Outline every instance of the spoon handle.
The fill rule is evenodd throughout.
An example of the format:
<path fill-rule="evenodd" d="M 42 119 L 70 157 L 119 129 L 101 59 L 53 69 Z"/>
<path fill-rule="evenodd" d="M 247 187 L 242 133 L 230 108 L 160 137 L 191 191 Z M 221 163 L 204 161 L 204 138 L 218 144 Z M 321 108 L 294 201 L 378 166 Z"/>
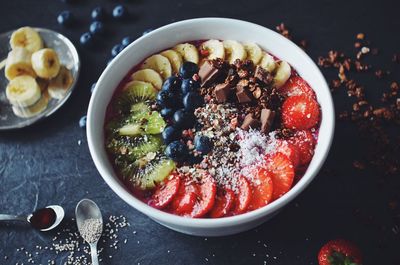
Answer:
<path fill-rule="evenodd" d="M 27 220 L 25 216 L 20 216 L 4 214 L 0 214 L 0 221 L 23 221 L 27 222 Z"/>
<path fill-rule="evenodd" d="M 97 248 L 97 243 L 93 244 L 90 244 L 91 253 L 92 265 L 99 265 L 98 257 Z"/>

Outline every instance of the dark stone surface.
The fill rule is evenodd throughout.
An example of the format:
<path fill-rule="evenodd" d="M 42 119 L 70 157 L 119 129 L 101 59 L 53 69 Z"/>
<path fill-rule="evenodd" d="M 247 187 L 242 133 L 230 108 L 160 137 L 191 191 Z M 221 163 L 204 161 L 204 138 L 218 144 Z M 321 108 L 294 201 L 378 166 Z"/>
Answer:
<path fill-rule="evenodd" d="M 78 47 L 82 62 L 81 78 L 70 100 L 52 117 L 26 129 L 0 133 L 0 212 L 22 214 L 49 204 L 61 204 L 66 208 L 68 220 L 72 217 L 76 203 L 85 196 L 94 200 L 101 206 L 104 216 L 124 214 L 132 225 L 122 233 L 129 242 L 116 250 L 105 250 L 104 264 L 266 264 L 317 264 L 316 255 L 321 245 L 329 239 L 343 237 L 353 240 L 359 244 L 365 255 L 365 264 L 399 264 L 399 236 L 390 231 L 395 224 L 387 206 L 388 198 L 399 191 L 395 185 L 379 184 L 381 172 L 367 171 L 356 171 L 352 166 L 353 157 L 364 152 L 363 143 L 357 139 L 357 129 L 341 122 L 337 125 L 335 139 L 327 162 L 311 186 L 277 216 L 257 229 L 234 236 L 207 239 L 188 236 L 174 232 L 157 224 L 128 206 L 109 189 L 96 170 L 88 151 L 85 131 L 78 126 L 78 119 L 85 114 L 90 95 L 91 84 L 98 78 L 110 56 L 111 47 L 125 36 L 139 37 L 144 30 L 188 18 L 210 16 L 232 17 L 247 20 L 272 28 L 282 21 L 294 29 L 294 34 L 309 41 L 308 53 L 315 59 L 334 47 L 351 53 L 356 32 L 365 32 L 377 47 L 381 47 L 381 54 L 387 63 L 392 53 L 400 51 L 398 1 L 343 1 L 325 0 L 303 1 L 284 1 L 280 0 L 262 1 L 250 0 L 243 2 L 205 0 L 201 1 L 157 1 L 153 0 L 107 1 L 72 0 L 73 4 L 66 4 L 58 0 L 14 0 L 2 2 L 0 8 L 0 33 L 26 25 L 45 27 L 59 31 L 69 37 Z M 26 263 L 26 257 L 15 249 L 22 247 L 33 252 L 37 244 L 49 245 L 55 233 L 39 233 L 21 226 L 10 226 L 0 223 L 0 264 Z M 99 39 L 93 49 L 79 47 L 79 36 L 89 28 L 91 10 L 98 5 L 105 6 L 109 15 L 113 6 L 122 2 L 127 6 L 132 17 L 126 22 L 106 21 L 106 37 Z M 66 9 L 71 10 L 77 19 L 76 25 L 68 30 L 56 24 L 57 14 Z M 363 224 L 353 214 L 355 208 L 360 208 L 376 220 L 376 225 Z M 66 255 L 41 255 L 42 264 L 47 264 L 48 259 L 55 259 L 57 264 L 63 264 Z M 335 102 L 338 108 L 345 104 L 345 97 L 335 96 Z M 113 255 L 113 259 L 105 259 L 105 255 Z"/>

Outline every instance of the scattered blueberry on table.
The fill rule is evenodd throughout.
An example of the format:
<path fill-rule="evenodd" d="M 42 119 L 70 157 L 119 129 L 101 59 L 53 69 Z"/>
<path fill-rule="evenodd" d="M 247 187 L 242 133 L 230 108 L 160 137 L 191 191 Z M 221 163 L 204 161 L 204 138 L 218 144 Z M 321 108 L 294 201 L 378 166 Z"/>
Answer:
<path fill-rule="evenodd" d="M 125 47 L 121 44 L 117 44 L 115 45 L 114 45 L 111 51 L 111 53 L 112 57 L 116 57 L 124 48 Z"/>
<path fill-rule="evenodd" d="M 93 21 L 95 22 L 92 22 L 89 29 L 90 29 L 90 32 L 94 35 L 96 35 L 104 33 L 104 26 L 102 22 L 98 21 Z"/>
<path fill-rule="evenodd" d="M 90 32 L 86 32 L 82 34 L 80 38 L 80 43 L 85 46 L 88 46 L 92 44 L 93 40 L 93 36 Z"/>
<path fill-rule="evenodd" d="M 128 12 L 127 11 L 126 7 L 122 5 L 117 5 L 113 10 L 112 15 L 114 18 L 119 19 L 124 19 L 127 15 Z"/>
<path fill-rule="evenodd" d="M 95 89 L 96 83 L 93 83 L 91 87 L 91 91 L 90 89 L 91 93 L 93 93 L 94 89 Z"/>
<path fill-rule="evenodd" d="M 79 127 L 83 128 L 86 127 L 87 118 L 86 114 L 85 116 L 82 116 L 79 121 Z"/>
<path fill-rule="evenodd" d="M 73 16 L 71 12 L 72 11 L 66 10 L 64 11 L 62 11 L 57 17 L 57 21 L 60 25 L 67 26 L 71 25 L 73 20 Z"/>
<path fill-rule="evenodd" d="M 91 16 L 93 20 L 98 21 L 103 21 L 105 19 L 106 15 L 106 13 L 103 7 L 97 6 L 99 7 L 94 8 L 92 11 Z"/>
<path fill-rule="evenodd" d="M 131 37 L 127 36 L 128 37 L 124 37 L 121 42 L 122 45 L 126 47 L 127 46 L 133 42 L 135 40 Z"/>
<path fill-rule="evenodd" d="M 142 33 L 142 37 L 143 36 L 151 32 L 152 31 L 154 30 L 152 29 L 148 29 L 146 30 Z"/>

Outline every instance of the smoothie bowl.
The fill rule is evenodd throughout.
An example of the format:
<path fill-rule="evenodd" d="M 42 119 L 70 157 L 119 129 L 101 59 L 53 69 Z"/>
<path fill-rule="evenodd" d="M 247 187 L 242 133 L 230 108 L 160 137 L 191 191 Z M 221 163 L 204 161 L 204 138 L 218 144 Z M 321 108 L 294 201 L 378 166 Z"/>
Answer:
<path fill-rule="evenodd" d="M 334 127 L 334 111 L 329 89 L 323 76 L 311 59 L 297 46 L 277 33 L 258 25 L 238 20 L 218 18 L 201 18 L 174 23 L 158 29 L 138 39 L 123 51 L 105 70 L 98 81 L 89 105 L 87 131 L 90 152 L 97 168 L 108 185 L 126 202 L 159 223 L 174 230 L 192 235 L 213 236 L 233 234 L 250 229 L 266 221 L 297 196 L 313 179 L 325 160 L 332 140 Z"/>

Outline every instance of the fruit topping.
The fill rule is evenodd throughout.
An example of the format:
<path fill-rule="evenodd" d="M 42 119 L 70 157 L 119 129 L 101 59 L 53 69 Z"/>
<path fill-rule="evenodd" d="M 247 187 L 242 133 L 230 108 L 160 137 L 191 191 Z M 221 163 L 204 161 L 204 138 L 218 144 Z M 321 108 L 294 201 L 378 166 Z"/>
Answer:
<path fill-rule="evenodd" d="M 165 155 L 175 161 L 179 161 L 178 162 L 186 160 L 188 156 L 188 149 L 186 145 L 180 141 L 176 140 L 168 144 L 168 145 L 165 150 Z"/>
<path fill-rule="evenodd" d="M 172 201 L 174 197 L 178 192 L 180 184 L 180 177 L 176 174 L 172 175 L 163 182 L 165 183 L 160 183 L 155 190 L 151 198 L 148 203 L 151 206 L 155 208 L 160 209 L 164 208 Z"/>
<path fill-rule="evenodd" d="M 179 70 L 179 74 L 182 78 L 186 79 L 188 78 L 192 78 L 194 74 L 196 74 L 197 73 L 199 69 L 196 63 L 195 63 L 188 61 L 183 63 Z"/>
<path fill-rule="evenodd" d="M 287 98 L 282 107 L 282 122 L 285 127 L 291 129 L 302 130 L 309 129 L 315 127 L 318 123 L 320 119 L 320 111 L 318 103 L 313 99 L 305 95 L 300 95 Z"/>
<path fill-rule="evenodd" d="M 195 150 L 203 154 L 207 154 L 208 153 L 212 150 L 213 144 L 210 138 L 206 136 L 199 136 L 197 135 L 194 139 Z"/>
<path fill-rule="evenodd" d="M 191 181 L 187 178 L 181 180 L 178 192 L 171 202 L 171 206 L 172 210 L 175 214 L 182 215 L 186 215 L 192 212 L 197 199 L 198 188 L 199 187 L 192 182 L 194 181 Z"/>
<path fill-rule="evenodd" d="M 297 146 L 294 145 L 285 140 L 278 140 L 277 144 L 276 145 L 276 151 L 285 155 L 292 163 L 295 169 L 300 163 L 300 152 Z"/>
<path fill-rule="evenodd" d="M 248 208 L 249 211 L 257 209 L 262 207 L 268 204 L 272 200 L 273 188 L 274 187 L 272 179 L 272 174 L 264 168 L 260 168 L 253 171 L 252 182 L 252 190 L 251 199 Z"/>
<path fill-rule="evenodd" d="M 181 131 L 172 126 L 167 126 L 162 133 L 162 136 L 164 143 L 168 145 L 170 143 L 176 140 L 178 140 L 180 139 L 182 134 Z"/>
<path fill-rule="evenodd" d="M 252 194 L 251 187 L 248 180 L 243 176 L 240 176 L 237 181 L 237 193 L 235 199 L 233 212 L 235 215 L 243 213 L 247 210 L 250 204 Z"/>
<path fill-rule="evenodd" d="M 291 162 L 284 154 L 278 152 L 270 156 L 267 154 L 266 160 L 266 164 L 265 166 L 269 173 L 272 179 L 273 184 L 273 188 L 272 199 L 277 199 L 289 191 L 292 186 L 293 181 L 294 177 L 294 168 Z"/>
<path fill-rule="evenodd" d="M 226 188 L 224 189 L 218 189 L 215 199 L 214 205 L 210 212 L 209 211 L 209 216 L 212 218 L 219 218 L 224 216 L 228 214 L 234 204 L 235 195 L 233 191 L 230 189 Z"/>
<path fill-rule="evenodd" d="M 193 45 L 189 43 L 182 43 L 184 44 L 179 44 L 174 47 L 173 49 L 180 54 L 185 62 L 193 62 L 194 64 L 198 64 L 199 62 L 199 55 L 196 47 Z M 192 77 L 190 76 L 188 77 L 183 77 L 186 78 Z"/>
<path fill-rule="evenodd" d="M 200 87 L 200 82 L 194 80 L 190 78 L 188 79 L 184 79 L 182 82 L 181 87 L 181 91 L 183 95 L 185 95 L 190 92 L 194 92 L 198 90 Z"/>
<path fill-rule="evenodd" d="M 214 205 L 216 192 L 216 184 L 214 178 L 212 178 L 209 174 L 205 174 L 201 180 L 201 182 L 199 185 L 197 196 L 197 199 L 194 206 L 193 205 L 193 209 L 189 214 L 189 216 L 193 218 L 197 218 L 202 217 L 210 211 Z"/>
<path fill-rule="evenodd" d="M 286 83 L 284 86 L 279 89 L 279 92 L 287 97 L 295 96 L 303 94 L 315 99 L 315 93 L 312 89 L 304 79 L 298 76 L 292 76 Z"/>
<path fill-rule="evenodd" d="M 203 97 L 201 97 L 199 93 L 195 92 L 188 92 L 183 98 L 183 104 L 185 109 L 193 111 L 195 109 L 203 105 L 204 104 L 204 100 Z"/>
<path fill-rule="evenodd" d="M 156 90 L 151 83 L 144 82 L 140 81 L 131 81 L 125 85 L 121 94 L 116 98 L 115 105 L 116 110 L 125 113 L 130 112 L 132 105 L 141 102 L 146 102 L 150 101 L 155 100 L 157 94 Z"/>
<path fill-rule="evenodd" d="M 161 90 L 164 91 L 169 91 L 173 93 L 179 93 L 181 87 L 182 81 L 176 76 L 171 76 L 165 80 L 162 86 Z"/>
<path fill-rule="evenodd" d="M 195 122 L 195 117 L 193 113 L 184 109 L 179 109 L 181 110 L 178 110 L 174 113 L 173 118 L 174 126 L 176 126 L 178 128 L 185 129 L 189 128 L 193 126 Z"/>
<path fill-rule="evenodd" d="M 302 130 L 304 131 L 298 131 L 294 133 L 294 134 L 288 141 L 298 148 L 298 149 L 300 156 L 300 165 L 304 165 L 309 163 L 311 160 L 314 154 L 315 140 L 313 136 L 310 131 L 306 130 Z"/>

